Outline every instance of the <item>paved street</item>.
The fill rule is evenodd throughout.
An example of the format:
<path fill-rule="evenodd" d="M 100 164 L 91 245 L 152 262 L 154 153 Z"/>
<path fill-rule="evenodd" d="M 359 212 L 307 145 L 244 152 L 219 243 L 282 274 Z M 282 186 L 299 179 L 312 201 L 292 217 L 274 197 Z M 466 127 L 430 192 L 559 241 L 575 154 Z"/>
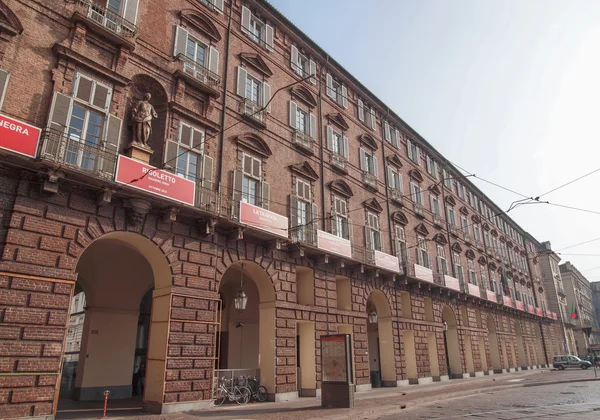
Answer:
<path fill-rule="evenodd" d="M 125 418 L 129 420 L 189 420 L 208 417 L 212 420 L 234 420 L 247 419 L 270 420 L 303 420 L 316 419 L 339 420 L 350 418 L 359 419 L 415 419 L 474 418 L 485 419 L 548 418 L 570 419 L 576 417 L 568 417 L 576 412 L 577 419 L 600 418 L 599 413 L 590 410 L 600 410 L 600 382 L 596 382 L 593 370 L 568 370 L 562 372 L 544 369 L 422 385 L 397 388 L 382 388 L 355 395 L 356 409 L 325 410 L 320 407 L 320 400 L 315 398 L 304 398 L 289 402 L 254 404 L 243 406 L 234 405 L 188 413 L 158 416 L 144 415 L 136 410 L 110 410 L 108 418 Z M 98 418 L 99 411 L 59 411 L 57 419 L 73 419 Z M 545 411 L 531 410 L 536 407 L 544 407 Z M 108 407 L 118 406 L 118 402 L 111 402 Z M 78 408 L 74 405 L 68 408 Z"/>

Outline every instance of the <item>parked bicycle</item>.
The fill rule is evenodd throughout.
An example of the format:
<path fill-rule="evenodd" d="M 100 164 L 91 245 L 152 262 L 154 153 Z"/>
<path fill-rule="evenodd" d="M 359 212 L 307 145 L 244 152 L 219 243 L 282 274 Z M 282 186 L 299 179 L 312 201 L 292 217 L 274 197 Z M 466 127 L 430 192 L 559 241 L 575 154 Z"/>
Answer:
<path fill-rule="evenodd" d="M 243 405 L 249 402 L 252 394 L 250 388 L 244 385 L 240 385 L 238 379 L 234 380 L 222 377 L 219 385 L 215 393 L 214 406 L 220 406 L 227 400 L 231 402 L 234 401 L 239 405 Z"/>
<path fill-rule="evenodd" d="M 251 392 L 251 396 L 252 400 L 260 402 L 266 402 L 268 394 L 267 389 L 265 386 L 260 385 L 260 380 L 256 377 L 248 377 L 247 380 L 248 386 Z"/>

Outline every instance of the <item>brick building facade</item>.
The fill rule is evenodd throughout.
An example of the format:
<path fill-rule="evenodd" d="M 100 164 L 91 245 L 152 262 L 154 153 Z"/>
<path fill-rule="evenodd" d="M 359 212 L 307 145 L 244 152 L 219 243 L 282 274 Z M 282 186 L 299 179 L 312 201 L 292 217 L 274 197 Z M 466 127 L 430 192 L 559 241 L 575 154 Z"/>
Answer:
<path fill-rule="evenodd" d="M 266 3 L 215 0 L 101 1 L 0 0 L 0 118 L 16 119 L 43 130 L 34 158 L 3 151 L 0 164 L 1 243 L 0 278 L 0 417 L 53 417 L 60 397 L 96 401 L 107 388 L 115 399 L 131 397 L 143 302 L 151 301 L 143 402 L 146 410 L 166 413 L 209 405 L 216 369 L 255 370 L 274 401 L 320 393 L 320 336 L 342 332 L 352 335 L 354 380 L 357 390 L 369 390 L 374 372 L 386 386 L 460 378 L 544 365 L 560 348 L 561 333 L 547 306 L 536 249 L 537 243 L 427 142 L 283 16 Z M 73 395 L 59 395 L 72 295 L 85 292 L 85 319 Z M 147 92 L 156 112 L 148 148 L 133 143 L 132 110 Z M 143 177 L 119 178 L 126 167 L 143 168 Z M 244 312 L 233 307 L 240 288 L 248 299 Z"/>

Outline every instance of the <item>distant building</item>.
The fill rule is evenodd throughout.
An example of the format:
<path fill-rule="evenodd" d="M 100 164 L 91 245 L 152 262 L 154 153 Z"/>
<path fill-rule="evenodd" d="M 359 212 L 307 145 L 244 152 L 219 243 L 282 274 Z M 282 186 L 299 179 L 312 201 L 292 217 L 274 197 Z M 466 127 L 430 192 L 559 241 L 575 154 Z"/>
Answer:
<path fill-rule="evenodd" d="M 594 312 L 592 322 L 592 333 L 590 339 L 590 345 L 593 351 L 596 355 L 600 354 L 600 282 L 591 282 L 590 285 L 592 292 L 592 299 Z"/>
<path fill-rule="evenodd" d="M 565 288 L 567 303 L 567 316 L 574 325 L 573 330 L 576 345 L 577 355 L 583 356 L 588 355 L 590 349 L 588 337 L 584 333 L 583 328 L 591 327 L 594 314 L 592 299 L 592 290 L 590 286 L 590 282 L 581 274 L 573 264 L 569 262 L 559 265 L 561 275 Z"/>

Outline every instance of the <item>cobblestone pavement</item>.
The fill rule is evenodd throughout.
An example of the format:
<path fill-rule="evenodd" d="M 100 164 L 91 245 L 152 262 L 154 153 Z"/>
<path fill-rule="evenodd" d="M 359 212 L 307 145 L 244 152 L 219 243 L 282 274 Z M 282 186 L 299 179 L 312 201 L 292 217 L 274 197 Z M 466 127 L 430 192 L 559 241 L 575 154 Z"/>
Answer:
<path fill-rule="evenodd" d="M 495 398 L 503 402 L 508 391 L 516 396 L 537 394 L 547 384 L 565 383 L 552 386 L 562 387 L 581 386 L 600 387 L 600 382 L 584 382 L 570 383 L 574 381 L 594 381 L 594 371 L 570 370 L 561 372 L 546 369 L 511 373 L 459 380 L 395 388 L 382 388 L 355 394 L 355 409 L 322 409 L 318 398 L 302 398 L 291 402 L 249 404 L 245 406 L 232 405 L 192 412 L 167 415 L 146 415 L 137 410 L 111 410 L 108 414 L 109 419 L 144 420 L 196 420 L 203 417 L 212 420 L 237 420 L 248 419 L 271 420 L 301 420 L 316 419 L 339 420 L 351 418 L 356 419 L 399 418 L 408 419 L 447 418 L 451 405 L 441 407 L 440 400 L 445 404 L 456 404 L 459 410 L 462 401 L 472 405 L 472 410 L 487 411 L 508 409 L 513 406 L 496 405 L 488 410 L 484 406 L 478 407 L 477 400 L 488 400 L 493 403 Z M 59 409 L 57 419 L 96 419 L 102 415 L 91 406 L 67 405 L 64 412 Z M 522 413 L 517 417 L 495 417 L 491 413 L 492 417 L 479 416 L 473 418 L 523 418 Z M 464 411 L 458 411 L 450 415 L 464 415 L 469 413 Z M 112 407 L 119 406 L 118 402 L 112 402 Z M 590 418 L 600 419 L 600 412 L 594 417 Z M 531 403 L 536 400 L 525 398 Z M 582 401 L 581 404 L 594 401 Z M 430 411 L 421 413 L 421 409 Z"/>
<path fill-rule="evenodd" d="M 381 420 L 394 420 L 400 418 L 404 420 L 447 419 L 499 419 L 503 420 L 522 419 L 559 419 L 596 420 L 600 418 L 600 393 L 596 382 L 582 382 L 567 384 L 547 385 L 536 387 L 516 388 L 497 391 L 416 406 L 399 412 L 391 413 L 377 417 Z"/>

